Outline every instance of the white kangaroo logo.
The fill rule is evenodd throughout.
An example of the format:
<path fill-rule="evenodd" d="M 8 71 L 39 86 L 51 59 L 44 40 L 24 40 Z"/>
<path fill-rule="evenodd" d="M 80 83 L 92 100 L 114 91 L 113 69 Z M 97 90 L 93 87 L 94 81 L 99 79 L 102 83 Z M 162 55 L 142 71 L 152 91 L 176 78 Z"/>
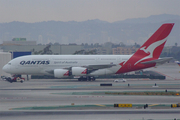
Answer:
<path fill-rule="evenodd" d="M 147 53 L 147 54 L 151 52 L 147 51 L 147 50 L 146 48 L 145 50 L 146 46 L 143 47 L 139 49 L 142 50 L 146 53 Z"/>
<path fill-rule="evenodd" d="M 149 53 L 149 55 L 144 57 L 135 63 L 134 65 L 136 65 L 138 63 L 146 59 L 153 58 L 153 53 L 156 47 L 157 48 L 159 46 L 162 45 L 163 43 L 166 42 L 167 38 L 164 38 L 165 39 L 159 40 L 159 41 L 155 42 L 146 48 L 146 46 L 143 47 L 139 49 L 145 52 L 145 53 Z M 145 48 L 146 48 L 146 49 Z"/>

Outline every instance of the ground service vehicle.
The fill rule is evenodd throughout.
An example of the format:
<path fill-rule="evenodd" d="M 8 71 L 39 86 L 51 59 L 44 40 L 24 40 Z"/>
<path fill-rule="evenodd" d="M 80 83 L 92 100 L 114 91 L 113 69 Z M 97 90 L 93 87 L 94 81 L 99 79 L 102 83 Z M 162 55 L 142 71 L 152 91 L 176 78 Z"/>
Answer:
<path fill-rule="evenodd" d="M 1 79 L 4 80 L 5 80 L 11 83 L 14 82 L 19 82 L 23 83 L 25 80 L 26 79 L 19 76 L 15 76 L 9 77 L 1 76 Z"/>

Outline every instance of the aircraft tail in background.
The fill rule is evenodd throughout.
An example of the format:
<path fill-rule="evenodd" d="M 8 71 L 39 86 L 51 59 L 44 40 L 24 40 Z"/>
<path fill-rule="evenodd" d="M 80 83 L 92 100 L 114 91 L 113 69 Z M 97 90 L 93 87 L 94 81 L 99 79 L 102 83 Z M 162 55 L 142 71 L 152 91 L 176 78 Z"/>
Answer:
<path fill-rule="evenodd" d="M 180 68 L 180 62 L 179 61 L 175 61 L 175 64 L 176 62 L 179 66 Z"/>

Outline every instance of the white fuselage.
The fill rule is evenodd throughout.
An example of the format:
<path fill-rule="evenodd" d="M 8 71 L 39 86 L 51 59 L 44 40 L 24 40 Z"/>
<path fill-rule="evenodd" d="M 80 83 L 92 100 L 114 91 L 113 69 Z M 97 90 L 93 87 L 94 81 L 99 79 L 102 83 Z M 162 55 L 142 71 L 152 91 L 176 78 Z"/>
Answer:
<path fill-rule="evenodd" d="M 118 64 L 124 61 L 126 61 L 132 56 L 130 55 L 27 55 L 29 56 L 24 56 L 16 58 L 12 60 L 7 64 L 3 67 L 3 70 L 8 73 L 15 74 L 19 74 L 38 75 L 52 75 L 51 72 L 52 71 L 56 69 L 68 69 L 68 68 L 93 65 L 101 65 L 112 64 L 116 64 L 116 65 L 111 67 L 102 69 L 98 69 L 89 74 L 94 75 L 113 74 L 114 74 L 119 70 L 121 66 Z"/>

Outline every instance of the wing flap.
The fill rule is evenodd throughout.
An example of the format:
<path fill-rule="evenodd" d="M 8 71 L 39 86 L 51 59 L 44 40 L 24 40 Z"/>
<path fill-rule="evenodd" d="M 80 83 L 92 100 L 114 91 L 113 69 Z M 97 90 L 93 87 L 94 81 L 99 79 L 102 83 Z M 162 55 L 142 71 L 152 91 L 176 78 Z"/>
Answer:
<path fill-rule="evenodd" d="M 100 65 L 94 65 L 82 66 L 87 68 L 90 69 L 100 69 L 109 68 L 117 65 L 113 64 L 102 64 Z"/>

